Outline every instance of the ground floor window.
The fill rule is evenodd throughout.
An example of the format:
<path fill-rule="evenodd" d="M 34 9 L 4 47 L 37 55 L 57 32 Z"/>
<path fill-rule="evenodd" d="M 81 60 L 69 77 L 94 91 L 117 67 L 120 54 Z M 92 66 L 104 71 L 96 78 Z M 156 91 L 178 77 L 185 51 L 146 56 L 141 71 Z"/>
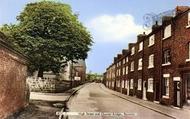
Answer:
<path fill-rule="evenodd" d="M 117 81 L 117 87 L 120 87 L 120 81 Z"/>
<path fill-rule="evenodd" d="M 133 79 L 131 79 L 130 82 L 130 89 L 133 89 Z"/>
<path fill-rule="evenodd" d="M 125 87 L 127 90 L 128 86 L 128 81 L 126 79 L 125 83 Z"/>
<path fill-rule="evenodd" d="M 149 78 L 148 81 L 148 90 L 146 91 L 150 92 L 153 92 L 153 78 Z"/>
<path fill-rule="evenodd" d="M 123 80 L 122 80 L 122 87 L 123 89 L 125 85 L 125 81 Z"/>
<path fill-rule="evenodd" d="M 163 79 L 163 95 L 165 96 L 169 96 L 169 81 L 170 77 L 168 76 L 164 76 Z"/>
<path fill-rule="evenodd" d="M 112 81 L 112 87 L 114 87 L 114 81 Z"/>
<path fill-rule="evenodd" d="M 138 79 L 138 90 L 141 90 L 142 86 L 142 79 Z"/>

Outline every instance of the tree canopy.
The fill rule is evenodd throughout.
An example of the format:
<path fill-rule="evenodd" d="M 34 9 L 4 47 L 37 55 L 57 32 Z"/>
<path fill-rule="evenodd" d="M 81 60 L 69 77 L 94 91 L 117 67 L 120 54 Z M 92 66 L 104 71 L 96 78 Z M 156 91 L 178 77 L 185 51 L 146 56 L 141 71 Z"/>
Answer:
<path fill-rule="evenodd" d="M 37 70 L 42 73 L 44 71 L 52 71 L 56 73 L 59 72 L 60 68 L 64 66 L 67 61 L 71 61 L 79 59 L 83 59 L 87 58 L 87 54 L 92 44 L 92 38 L 90 34 L 87 30 L 78 19 L 78 16 L 73 13 L 70 6 L 66 4 L 58 2 L 48 1 L 42 1 L 40 2 L 30 3 L 26 5 L 25 9 L 23 10 L 17 18 L 17 24 L 4 25 L 1 30 L 8 38 L 9 42 L 11 42 L 15 48 L 21 51 L 26 55 L 30 57 L 31 63 L 29 66 L 30 72 Z"/>

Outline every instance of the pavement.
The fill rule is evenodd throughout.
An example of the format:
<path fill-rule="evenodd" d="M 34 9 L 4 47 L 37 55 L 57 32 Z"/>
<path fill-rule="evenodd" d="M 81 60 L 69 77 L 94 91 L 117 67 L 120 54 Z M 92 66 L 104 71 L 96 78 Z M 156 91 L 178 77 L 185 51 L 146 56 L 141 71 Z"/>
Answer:
<path fill-rule="evenodd" d="M 125 95 L 115 91 L 111 90 L 107 88 L 103 85 L 101 85 L 101 88 L 106 91 L 112 94 L 113 95 L 117 96 L 121 98 L 136 104 L 149 109 L 159 113 L 175 119 L 190 119 L 190 107 L 188 106 L 183 107 L 185 108 L 178 108 L 171 106 L 167 106 L 155 103 L 150 101 L 146 101 L 141 99 L 139 99 L 135 97 Z"/>
<path fill-rule="evenodd" d="M 9 119 L 58 119 L 59 117 L 60 116 L 56 115 L 56 112 L 60 112 L 61 110 L 65 110 L 66 107 L 67 109 L 67 103 L 68 101 L 75 93 L 86 85 L 88 84 L 84 84 L 84 85 L 79 86 L 75 88 L 73 88 L 63 93 L 49 93 L 31 92 L 30 95 L 30 103 L 28 107 L 27 107 L 22 111 L 21 112 L 10 117 Z"/>
<path fill-rule="evenodd" d="M 69 112 L 75 115 L 69 115 L 69 119 L 173 119 L 174 117 L 169 115 L 165 113 L 162 113 L 158 111 L 152 109 L 146 105 L 142 105 L 140 101 L 140 100 L 133 101 L 133 102 L 123 95 L 108 89 L 102 84 L 98 83 L 93 83 L 91 84 L 86 86 L 79 90 L 75 96 L 71 98 L 68 104 Z M 156 105 L 154 103 L 150 102 L 152 105 Z M 182 119 L 187 119 L 185 118 L 179 118 Z M 183 115 L 183 117 L 185 116 L 187 115 Z M 171 110 L 167 110 L 167 111 L 169 111 Z M 166 111 L 166 110 L 162 110 L 165 111 Z"/>

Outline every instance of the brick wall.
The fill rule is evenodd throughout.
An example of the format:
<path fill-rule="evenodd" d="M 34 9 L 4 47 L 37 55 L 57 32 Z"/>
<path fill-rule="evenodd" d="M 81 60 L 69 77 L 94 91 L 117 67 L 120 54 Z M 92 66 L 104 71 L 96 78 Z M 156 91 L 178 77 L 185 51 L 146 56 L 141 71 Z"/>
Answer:
<path fill-rule="evenodd" d="M 28 102 L 27 103 L 26 94 L 26 86 L 27 66 L 25 65 L 25 61 L 21 55 L 17 53 L 6 45 L 7 44 L 3 42 L 1 38 L 0 40 L 0 118 L 2 119 L 13 113 L 26 106 Z"/>

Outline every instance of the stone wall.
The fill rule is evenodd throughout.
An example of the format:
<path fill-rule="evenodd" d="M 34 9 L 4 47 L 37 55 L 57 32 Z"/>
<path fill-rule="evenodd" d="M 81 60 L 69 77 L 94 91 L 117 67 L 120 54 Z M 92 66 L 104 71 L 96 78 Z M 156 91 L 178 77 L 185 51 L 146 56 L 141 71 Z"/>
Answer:
<path fill-rule="evenodd" d="M 45 78 L 41 79 L 43 78 L 28 77 L 27 80 L 27 82 L 29 86 L 31 92 L 42 92 L 53 93 L 57 93 L 65 91 L 69 89 L 70 89 L 71 83 L 71 81 L 64 80 L 60 80 L 52 78 Z M 76 86 L 80 85 L 80 82 L 78 81 L 73 81 L 73 82 L 72 86 Z"/>
<path fill-rule="evenodd" d="M 20 54 L 14 50 L 3 41 L 0 33 L 0 119 L 3 119 L 23 108 L 28 104 L 27 99 L 27 98 L 26 82 L 27 70 L 26 61 L 24 57 Z"/>

